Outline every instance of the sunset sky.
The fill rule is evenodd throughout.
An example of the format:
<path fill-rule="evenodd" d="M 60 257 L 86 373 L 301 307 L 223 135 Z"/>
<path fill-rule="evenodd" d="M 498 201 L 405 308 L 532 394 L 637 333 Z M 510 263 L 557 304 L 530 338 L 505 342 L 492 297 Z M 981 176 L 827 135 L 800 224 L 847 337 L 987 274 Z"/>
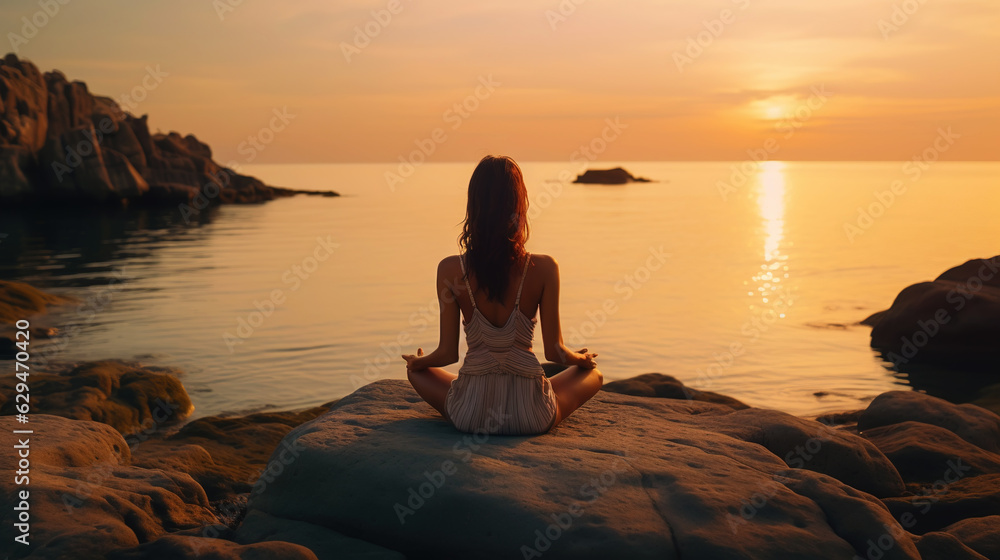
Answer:
<path fill-rule="evenodd" d="M 642 1 L 578 0 L 462 2 L 266 0 L 69 1 L 34 34 L 23 24 L 40 10 L 38 1 L 10 0 L 0 6 L 7 53 L 15 40 L 19 54 L 45 70 L 60 69 L 70 78 L 87 82 L 92 92 L 117 98 L 142 85 L 148 66 L 162 73 L 131 112 L 150 115 L 151 129 L 192 133 L 212 146 L 218 160 L 248 162 L 247 137 L 270 125 L 275 109 L 294 116 L 254 154 L 252 163 L 394 161 L 416 149 L 416 140 L 433 149 L 428 161 L 469 161 L 488 153 L 505 153 L 522 160 L 562 161 L 603 133 L 609 118 L 624 125 L 599 160 L 740 160 L 772 138 L 772 160 L 907 160 L 931 146 L 942 128 L 959 136 L 942 159 L 996 161 L 1000 142 L 1000 4 L 995 0 L 854 0 L 714 0 Z"/>

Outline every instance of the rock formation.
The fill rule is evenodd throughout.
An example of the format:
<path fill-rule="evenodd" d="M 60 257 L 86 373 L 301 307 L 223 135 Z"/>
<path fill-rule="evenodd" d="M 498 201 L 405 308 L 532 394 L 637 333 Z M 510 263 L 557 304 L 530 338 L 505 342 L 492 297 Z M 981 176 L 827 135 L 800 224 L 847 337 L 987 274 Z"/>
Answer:
<path fill-rule="evenodd" d="M 603 170 L 597 170 L 589 169 L 575 179 L 573 183 L 602 184 L 610 185 L 623 184 L 634 182 L 651 182 L 649 178 L 635 177 L 621 167 L 611 169 Z"/>
<path fill-rule="evenodd" d="M 18 436 L 30 439 L 29 496 L 31 528 L 30 547 L 7 547 L 12 558 L 63 559 L 148 558 L 317 559 L 308 548 L 287 543 L 272 535 L 264 544 L 240 545 L 232 540 L 232 529 L 243 517 L 247 495 L 284 435 L 294 427 L 327 411 L 329 404 L 300 411 L 257 413 L 244 416 L 200 418 L 178 429 L 174 425 L 182 416 L 169 406 L 162 407 L 176 416 L 166 416 L 149 410 L 151 403 L 191 402 L 180 383 L 163 383 L 167 379 L 177 380 L 154 367 L 117 361 L 83 363 L 67 369 L 58 383 L 65 391 L 50 391 L 53 381 L 45 374 L 31 377 L 33 404 L 28 425 L 16 423 L 14 415 L 0 415 L 0 443 L 12 450 Z M 0 538 L 13 543 L 15 511 L 0 512 Z M 0 481 L 0 492 L 11 505 L 18 491 L 12 475 Z M 14 452 L 0 458 L 3 472 L 14 473 Z M 6 383 L 0 386 L 0 402 L 11 402 L 14 389 Z M 32 428 L 33 435 L 15 436 L 12 429 Z M 96 379 L 110 394 L 93 388 Z M 54 396 L 70 404 L 63 406 L 53 400 Z"/>
<path fill-rule="evenodd" d="M 193 405 L 179 378 L 179 373 L 176 369 L 146 365 L 116 359 L 79 364 L 53 364 L 49 372 L 32 369 L 30 380 L 31 409 L 34 413 L 51 414 L 69 418 L 102 422 L 127 435 L 139 433 L 183 420 L 193 411 Z M 14 385 L 21 381 L 12 375 L 0 377 L 0 414 L 15 414 Z"/>
<path fill-rule="evenodd" d="M 872 326 L 871 347 L 881 350 L 886 358 L 897 365 L 930 364 L 948 367 L 1000 372 L 1000 259 L 1000 255 L 987 259 L 974 259 L 944 272 L 933 281 L 914 284 L 901 291 L 889 309 L 869 316 L 861 323 Z"/>
<path fill-rule="evenodd" d="M 630 395 L 661 398 L 684 399 L 722 404 L 738 410 L 748 408 L 749 406 L 734 398 L 709 391 L 703 391 L 688 387 L 672 376 L 659 373 L 647 373 L 623 380 L 609 382 L 604 384 L 602 390 Z"/>
<path fill-rule="evenodd" d="M 258 202 L 301 193 L 337 196 L 331 192 L 299 191 L 268 186 L 257 179 L 236 172 L 213 161 L 211 149 L 191 135 L 150 133 L 145 115 L 137 117 L 125 111 L 111 98 L 91 94 L 84 82 L 70 81 L 59 71 L 42 73 L 31 63 L 9 53 L 0 63 L 0 199 L 4 204 L 25 203 L 180 203 L 205 204 Z"/>
<path fill-rule="evenodd" d="M 228 503 L 239 495 L 249 493 L 261 470 L 266 466 L 271 454 L 291 429 L 326 412 L 333 402 L 301 411 L 263 412 L 240 416 L 214 416 L 199 418 L 186 424 L 174 433 L 154 435 L 133 448 L 133 464 L 144 467 L 185 472 L 193 477 L 204 489 L 210 501 Z"/>
<path fill-rule="evenodd" d="M 105 558 L 106 552 L 152 540 L 164 534 L 216 522 L 202 488 L 188 475 L 180 472 L 136 468 L 131 466 L 129 448 L 121 434 L 106 424 L 33 413 L 30 425 L 35 434 L 15 435 L 11 430 L 26 428 L 11 416 L 0 416 L 0 439 L 5 449 L 12 451 L 18 437 L 28 441 L 29 484 L 15 485 L 16 454 L 8 451 L 0 456 L 0 467 L 7 475 L 0 482 L 5 508 L 0 514 L 3 521 L 0 531 L 5 551 L 11 558 L 54 559 L 72 558 L 87 559 Z M 23 532 L 13 524 L 18 513 L 13 509 L 23 491 L 27 491 L 28 546 L 15 543 L 14 537 Z"/>
<path fill-rule="evenodd" d="M 29 341 L 37 341 L 56 334 L 56 329 L 43 320 L 37 320 L 43 316 L 53 307 L 64 305 L 78 301 L 74 298 L 45 292 L 25 283 L 0 280 L 0 360 L 14 359 L 20 350 L 16 343 L 25 341 L 22 334 L 20 339 L 17 334 L 16 323 L 20 320 L 29 320 L 30 326 L 27 330 Z"/>
<path fill-rule="evenodd" d="M 246 524 L 236 529 L 238 543 L 264 542 L 277 522 L 291 527 L 281 537 L 303 545 L 318 534 L 365 541 L 410 557 L 543 558 L 883 558 L 979 558 L 994 547 L 1000 527 L 977 520 L 1000 514 L 1000 457 L 995 450 L 1000 417 L 972 405 L 957 406 L 920 393 L 888 392 L 857 416 L 862 434 L 773 411 L 691 400 L 642 397 L 602 392 L 549 434 L 530 438 L 458 433 L 400 380 L 374 382 L 339 401 L 329 412 L 290 431 L 251 495 Z"/>

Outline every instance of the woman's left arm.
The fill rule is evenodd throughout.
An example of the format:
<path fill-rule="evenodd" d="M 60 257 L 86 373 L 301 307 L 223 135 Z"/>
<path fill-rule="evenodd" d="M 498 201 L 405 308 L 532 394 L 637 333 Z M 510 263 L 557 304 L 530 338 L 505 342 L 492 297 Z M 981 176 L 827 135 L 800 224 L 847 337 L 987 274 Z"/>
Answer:
<path fill-rule="evenodd" d="M 417 356 L 402 356 L 408 362 L 408 369 L 419 370 L 431 367 L 441 367 L 458 362 L 460 309 L 457 299 L 457 295 L 450 282 L 448 257 L 438 264 L 436 285 L 440 309 L 440 331 L 438 348 L 426 355 L 419 355 L 419 348 Z"/>

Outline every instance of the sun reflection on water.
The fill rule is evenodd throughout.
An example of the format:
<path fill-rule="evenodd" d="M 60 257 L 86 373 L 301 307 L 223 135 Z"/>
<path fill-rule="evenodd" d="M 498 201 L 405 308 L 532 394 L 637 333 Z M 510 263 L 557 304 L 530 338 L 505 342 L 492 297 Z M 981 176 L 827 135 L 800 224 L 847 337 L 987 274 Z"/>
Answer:
<path fill-rule="evenodd" d="M 748 290 L 748 296 L 758 299 L 766 309 L 772 309 L 778 318 L 784 318 L 786 309 L 792 302 L 783 281 L 787 283 L 788 275 L 787 255 L 781 252 L 784 235 L 784 225 L 786 188 L 784 170 L 786 166 L 783 162 L 769 161 L 761 164 L 761 169 L 758 175 L 759 194 L 757 199 L 763 234 L 763 261 L 758 272 L 754 275 L 750 284 L 757 290 Z M 749 307 L 754 310 L 758 307 L 756 302 Z"/>

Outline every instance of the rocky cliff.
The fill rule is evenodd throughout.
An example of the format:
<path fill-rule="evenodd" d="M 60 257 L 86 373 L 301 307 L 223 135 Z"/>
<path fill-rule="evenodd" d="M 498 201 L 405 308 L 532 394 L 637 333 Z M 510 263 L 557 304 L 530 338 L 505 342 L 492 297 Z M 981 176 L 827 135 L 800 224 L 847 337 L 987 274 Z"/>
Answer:
<path fill-rule="evenodd" d="M 42 73 L 30 62 L 9 54 L 0 62 L 0 201 L 6 205 L 18 203 L 103 202 L 140 204 L 155 203 L 188 203 L 200 208 L 210 204 L 258 202 L 301 193 L 331 195 L 337 194 L 293 190 L 268 186 L 256 178 L 240 174 L 215 162 L 210 148 L 192 135 L 150 133 L 146 115 L 137 117 L 124 110 L 112 98 L 90 94 L 84 82 L 68 80 L 60 71 Z"/>

